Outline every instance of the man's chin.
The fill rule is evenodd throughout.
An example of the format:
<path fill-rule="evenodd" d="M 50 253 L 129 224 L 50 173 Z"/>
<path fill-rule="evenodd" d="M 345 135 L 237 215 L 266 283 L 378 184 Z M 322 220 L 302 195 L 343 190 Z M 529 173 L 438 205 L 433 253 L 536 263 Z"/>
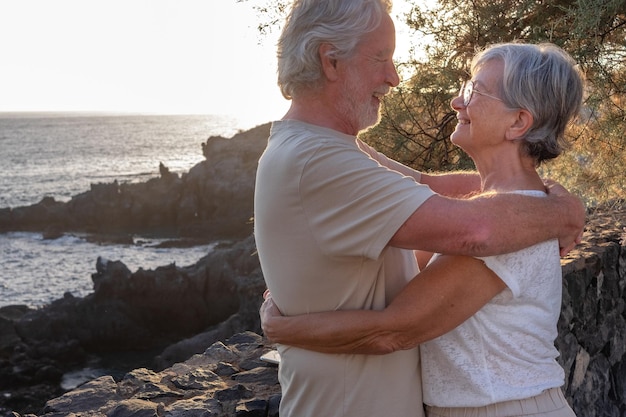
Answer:
<path fill-rule="evenodd" d="M 380 112 L 376 111 L 378 112 L 376 114 L 372 116 L 368 116 L 367 119 L 362 120 L 360 126 L 359 132 L 363 132 L 368 130 L 377 125 L 381 120 L 381 116 Z"/>

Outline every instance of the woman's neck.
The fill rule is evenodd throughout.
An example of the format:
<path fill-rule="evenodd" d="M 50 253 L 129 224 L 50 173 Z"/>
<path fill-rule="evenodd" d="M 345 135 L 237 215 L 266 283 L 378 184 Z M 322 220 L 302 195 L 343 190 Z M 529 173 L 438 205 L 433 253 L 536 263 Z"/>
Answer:
<path fill-rule="evenodd" d="M 536 190 L 545 191 L 546 189 L 542 179 L 538 173 L 533 159 L 525 156 L 514 155 L 511 157 L 503 157 L 503 155 L 496 155 L 492 158 L 475 159 L 475 163 L 481 178 L 481 190 L 484 192 L 507 192 L 519 190 Z"/>

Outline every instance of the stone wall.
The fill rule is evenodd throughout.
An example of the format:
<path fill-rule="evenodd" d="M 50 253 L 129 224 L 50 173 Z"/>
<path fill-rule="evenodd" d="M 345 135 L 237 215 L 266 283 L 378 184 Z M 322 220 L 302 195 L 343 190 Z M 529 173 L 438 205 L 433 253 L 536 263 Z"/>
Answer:
<path fill-rule="evenodd" d="M 117 417 L 144 416 L 246 416 L 277 417 L 280 398 L 280 388 L 277 378 L 277 366 L 259 360 L 260 356 L 272 348 L 259 334 L 244 332 L 212 345 L 204 352 L 159 372 L 142 369 L 131 371 L 119 382 L 107 376 L 96 379 L 58 398 L 48 401 L 42 415 L 50 417 L 80 415 Z M 564 294 L 557 346 L 561 352 L 560 361 L 566 372 L 565 394 L 578 416 L 593 417 L 617 417 L 626 415 L 626 365 L 623 360 L 626 349 L 626 322 L 624 316 L 626 277 L 626 245 L 625 241 L 626 211 L 614 210 L 610 214 L 596 215 L 590 223 L 583 244 L 562 262 Z"/>
<path fill-rule="evenodd" d="M 562 261 L 563 271 L 563 305 L 558 327 L 559 333 L 556 344 L 561 354 L 559 360 L 566 372 L 565 394 L 579 416 L 595 416 L 618 417 L 626 415 L 626 364 L 623 357 L 626 352 L 625 290 L 626 284 L 626 210 L 617 208 L 602 213 L 591 213 L 583 244 Z"/>

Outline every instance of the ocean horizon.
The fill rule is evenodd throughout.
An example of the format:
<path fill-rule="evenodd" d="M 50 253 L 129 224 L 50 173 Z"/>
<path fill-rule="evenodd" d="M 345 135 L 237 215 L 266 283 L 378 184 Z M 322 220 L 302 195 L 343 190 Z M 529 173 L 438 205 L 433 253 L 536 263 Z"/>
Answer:
<path fill-rule="evenodd" d="M 220 136 L 228 138 L 266 122 L 256 123 L 229 115 L 185 115 L 100 112 L 0 112 L 0 208 L 24 206 L 37 203 L 44 197 L 52 197 L 59 201 L 68 201 L 73 196 L 90 189 L 91 184 L 118 182 L 140 182 L 159 175 L 159 164 L 163 163 L 171 172 L 182 174 L 204 159 L 201 146 L 211 136 Z"/>
<path fill-rule="evenodd" d="M 0 208 L 25 206 L 38 203 L 45 197 L 51 197 L 58 201 L 68 201 L 74 196 L 90 190 L 91 184 L 119 182 L 144 182 L 159 175 L 159 164 L 163 163 L 171 172 L 182 174 L 204 159 L 201 145 L 211 136 L 230 137 L 261 124 L 241 121 L 234 116 L 206 115 L 172 115 L 99 112 L 0 112 Z M 91 279 L 98 256 L 124 262 L 133 272 L 140 268 L 149 269 L 173 263 L 180 266 L 193 264 L 212 250 L 213 244 L 187 248 L 156 249 L 161 240 L 143 236 L 134 236 L 134 243 L 129 245 L 97 244 L 88 242 L 84 236 L 69 234 L 55 240 L 45 240 L 40 233 L 13 232 L 0 235 L 0 307 L 17 304 L 40 307 L 62 297 L 67 292 L 81 297 L 91 293 L 93 286 Z"/>

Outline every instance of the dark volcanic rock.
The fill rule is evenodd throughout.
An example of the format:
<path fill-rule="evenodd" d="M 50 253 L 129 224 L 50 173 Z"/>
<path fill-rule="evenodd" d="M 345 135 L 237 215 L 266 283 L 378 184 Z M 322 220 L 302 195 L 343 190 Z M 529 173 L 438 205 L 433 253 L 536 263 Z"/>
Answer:
<path fill-rule="evenodd" d="M 21 339 L 30 343 L 77 341 L 82 347 L 91 352 L 135 350 L 150 349 L 168 344 L 199 333 L 208 328 L 224 321 L 238 312 L 255 313 L 260 304 L 263 281 L 257 262 L 242 263 L 241 258 L 247 256 L 256 260 L 254 242 L 252 237 L 231 246 L 225 245 L 219 247 L 192 266 L 178 267 L 173 264 L 150 270 L 140 269 L 133 273 L 121 262 L 98 259 L 97 272 L 93 274 L 94 292 L 83 298 L 74 297 L 69 294 L 46 307 L 26 313 L 15 322 L 15 328 Z M 258 317 L 248 325 L 258 324 Z"/>
<path fill-rule="evenodd" d="M 211 136 L 202 147 L 205 160 L 180 177 L 159 164 L 160 177 L 141 183 L 92 184 L 91 189 L 63 203 L 48 197 L 31 206 L 0 209 L 0 231 L 41 231 L 45 239 L 54 239 L 68 232 L 87 232 L 87 240 L 99 242 L 132 242 L 134 234 L 142 234 L 174 238 L 164 245 L 180 247 L 224 239 L 243 240 L 236 244 L 223 243 L 195 265 L 183 268 L 170 264 L 153 270 L 130 271 L 123 263 L 98 259 L 94 280 L 94 293 L 84 298 L 76 298 L 69 294 L 40 310 L 11 306 L 0 309 L 0 416 L 3 406 L 32 413 L 42 401 L 60 393 L 59 382 L 62 374 L 92 362 L 95 354 L 144 352 L 152 357 L 156 352 L 163 351 L 154 362 L 154 367 L 164 367 L 202 351 L 214 342 L 244 330 L 259 330 L 258 311 L 264 286 L 252 236 L 253 194 L 257 163 L 269 135 L 269 123 L 239 134 L 231 139 Z"/>
<path fill-rule="evenodd" d="M 177 364 L 159 373 L 144 368 L 130 371 L 117 383 L 110 375 L 97 378 L 58 398 L 48 401 L 43 411 L 44 416 L 94 415 L 123 417 L 140 416 L 211 416 L 219 417 L 236 416 L 277 416 L 280 391 L 277 376 L 277 367 L 260 361 L 259 357 L 269 350 L 259 335 L 245 331 L 223 342 L 218 342 L 182 363 Z M 226 363 L 230 372 L 223 373 Z"/>
<path fill-rule="evenodd" d="M 0 327 L 2 331 L 0 357 L 0 395 L 4 389 L 11 393 L 9 397 L 0 397 L 0 407 L 10 405 L 19 411 L 22 403 L 29 405 L 27 392 L 38 392 L 34 387 L 40 383 L 42 393 L 38 394 L 43 400 L 62 393 L 59 388 L 61 376 L 68 371 L 83 367 L 97 355 L 114 352 L 143 351 L 152 356 L 168 345 L 183 340 L 161 354 L 154 368 L 164 367 L 204 350 L 217 340 L 223 340 L 238 332 L 247 330 L 260 331 L 258 312 L 265 286 L 255 251 L 254 239 L 251 237 L 235 244 L 223 244 L 192 266 L 182 268 L 170 265 L 151 270 L 140 269 L 133 273 L 121 262 L 98 259 L 97 271 L 93 276 L 94 292 L 83 298 L 74 297 L 70 294 L 41 309 L 31 310 L 21 307 L 7 307 L 0 309 Z"/>

